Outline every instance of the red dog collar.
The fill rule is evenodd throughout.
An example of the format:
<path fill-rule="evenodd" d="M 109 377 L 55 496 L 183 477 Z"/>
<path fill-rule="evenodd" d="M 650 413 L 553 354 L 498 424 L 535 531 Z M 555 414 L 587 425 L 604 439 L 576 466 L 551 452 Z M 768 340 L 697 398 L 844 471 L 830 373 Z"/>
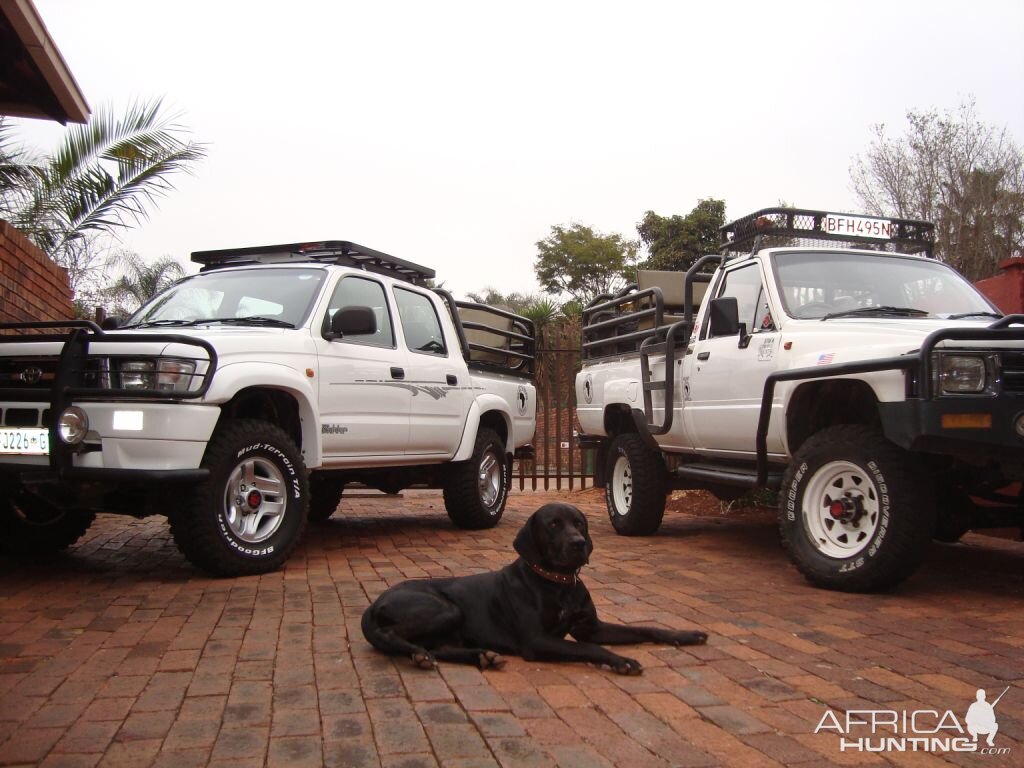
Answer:
<path fill-rule="evenodd" d="M 564 585 L 575 585 L 578 580 L 578 570 L 571 574 L 567 574 L 549 571 L 533 563 L 528 563 L 532 571 L 542 578 L 552 582 Z"/>

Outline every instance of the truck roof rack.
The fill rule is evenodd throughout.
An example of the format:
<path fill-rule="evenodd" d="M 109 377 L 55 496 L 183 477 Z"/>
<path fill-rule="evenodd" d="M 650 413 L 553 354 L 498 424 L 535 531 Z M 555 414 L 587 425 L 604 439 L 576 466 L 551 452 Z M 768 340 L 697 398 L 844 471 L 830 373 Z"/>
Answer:
<path fill-rule="evenodd" d="M 191 253 L 191 260 L 202 265 L 201 271 L 252 264 L 277 264 L 295 262 L 321 262 L 355 267 L 420 285 L 435 277 L 435 270 L 347 241 L 333 240 L 311 242 L 201 251 Z"/>
<path fill-rule="evenodd" d="M 723 257 L 754 253 L 766 247 L 817 245 L 823 241 L 854 244 L 858 247 L 869 246 L 873 249 L 900 253 L 923 254 L 928 257 L 934 257 L 934 224 L 918 220 L 878 217 L 793 208 L 777 207 L 762 209 L 730 223 L 720 228 L 720 241 Z"/>

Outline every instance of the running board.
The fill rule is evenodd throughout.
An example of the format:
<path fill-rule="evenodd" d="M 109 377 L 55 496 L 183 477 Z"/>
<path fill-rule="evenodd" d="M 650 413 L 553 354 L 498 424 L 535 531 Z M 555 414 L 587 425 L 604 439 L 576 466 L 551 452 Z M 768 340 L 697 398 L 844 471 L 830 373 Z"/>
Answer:
<path fill-rule="evenodd" d="M 678 466 L 670 473 L 673 477 L 696 484 L 727 485 L 748 488 L 758 488 L 758 473 L 756 467 L 746 468 L 723 464 L 716 464 L 708 462 L 697 462 Z M 777 489 L 781 487 L 783 471 L 768 471 L 766 487 Z"/>

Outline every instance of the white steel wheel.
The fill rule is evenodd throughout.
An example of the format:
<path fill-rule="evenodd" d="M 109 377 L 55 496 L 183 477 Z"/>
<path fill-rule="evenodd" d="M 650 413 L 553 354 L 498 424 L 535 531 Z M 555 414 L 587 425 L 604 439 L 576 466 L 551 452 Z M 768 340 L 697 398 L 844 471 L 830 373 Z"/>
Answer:
<path fill-rule="evenodd" d="M 880 494 L 873 481 L 858 465 L 845 461 L 834 461 L 821 466 L 809 480 L 802 510 L 807 533 L 813 545 L 824 555 L 835 558 L 848 558 L 860 553 L 869 545 L 878 529 L 880 518 Z"/>
<path fill-rule="evenodd" d="M 612 470 L 608 488 L 612 496 L 612 510 L 614 515 L 627 515 L 630 510 L 633 494 L 633 478 L 629 460 L 623 455 L 618 455 L 615 460 Z"/>

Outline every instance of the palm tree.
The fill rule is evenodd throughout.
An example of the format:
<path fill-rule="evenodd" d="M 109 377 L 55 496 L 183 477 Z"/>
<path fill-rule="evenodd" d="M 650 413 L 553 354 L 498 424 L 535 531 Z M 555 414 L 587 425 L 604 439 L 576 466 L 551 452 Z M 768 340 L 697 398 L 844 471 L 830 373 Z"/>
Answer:
<path fill-rule="evenodd" d="M 128 251 L 121 251 L 115 258 L 115 262 L 121 267 L 122 274 L 104 293 L 119 306 L 118 314 L 129 314 L 185 274 L 183 267 L 173 257 L 166 256 L 152 263 L 146 263 L 139 254 Z"/>
<path fill-rule="evenodd" d="M 169 178 L 178 172 L 191 172 L 193 165 L 206 155 L 205 146 L 182 137 L 184 129 L 162 113 L 162 99 L 132 105 L 123 117 L 117 118 L 109 107 L 98 109 L 87 124 L 69 128 L 58 151 L 38 163 L 26 162 L 10 149 L 10 137 L 0 130 L 0 163 L 12 157 L 11 170 L 0 178 L 0 209 L 7 208 L 10 221 L 59 264 L 71 245 L 96 233 L 110 234 L 145 219 L 148 207 L 174 187 Z"/>

